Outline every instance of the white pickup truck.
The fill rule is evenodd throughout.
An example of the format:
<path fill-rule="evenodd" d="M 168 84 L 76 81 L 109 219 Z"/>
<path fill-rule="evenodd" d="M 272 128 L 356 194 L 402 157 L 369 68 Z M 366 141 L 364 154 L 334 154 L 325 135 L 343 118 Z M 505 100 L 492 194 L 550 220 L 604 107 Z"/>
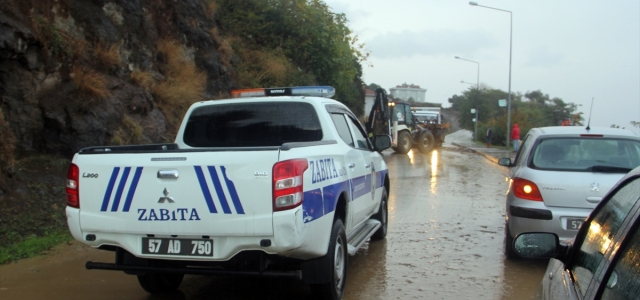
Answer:
<path fill-rule="evenodd" d="M 328 299 L 342 299 L 347 272 L 347 253 L 352 255 L 369 239 L 384 239 L 387 231 L 387 197 L 390 187 L 388 170 L 379 152 L 391 146 L 390 136 L 380 135 L 370 140 L 355 116 L 346 106 L 330 98 L 336 91 L 331 87 L 295 87 L 287 88 L 242 90 L 233 92 L 234 99 L 197 102 L 188 109 L 174 143 L 146 145 L 84 148 L 75 155 L 69 168 L 66 186 L 67 200 L 66 216 L 69 228 L 75 239 L 93 247 L 116 252 L 114 263 L 86 262 L 86 269 L 118 270 L 136 276 L 142 288 L 153 294 L 172 292 L 178 288 L 185 274 L 223 275 L 290 276 L 309 284 L 315 292 Z"/>

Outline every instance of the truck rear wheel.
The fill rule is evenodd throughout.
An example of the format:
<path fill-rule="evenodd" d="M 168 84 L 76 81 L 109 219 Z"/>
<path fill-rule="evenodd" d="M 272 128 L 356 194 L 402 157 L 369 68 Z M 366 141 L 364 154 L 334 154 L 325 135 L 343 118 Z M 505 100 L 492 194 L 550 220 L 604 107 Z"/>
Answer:
<path fill-rule="evenodd" d="M 173 292 L 177 290 L 183 280 L 184 274 L 168 273 L 164 273 L 151 272 L 141 275 L 137 275 L 138 280 L 141 287 L 146 291 L 151 294 L 165 294 Z"/>
<path fill-rule="evenodd" d="M 332 269 L 329 277 L 329 281 L 325 283 L 311 285 L 313 292 L 321 299 L 328 299 L 337 300 L 343 298 L 344 291 L 346 282 L 348 258 L 346 234 L 342 220 L 336 219 L 333 224 L 328 251 L 326 255 L 327 260 Z"/>
<path fill-rule="evenodd" d="M 411 150 L 412 146 L 411 134 L 407 131 L 402 131 L 398 133 L 397 147 L 393 148 L 395 152 L 402 154 L 406 154 L 407 153 Z"/>
<path fill-rule="evenodd" d="M 435 139 L 432 134 L 431 132 L 424 130 L 426 131 L 421 132 L 418 139 L 418 148 L 420 152 L 426 154 L 432 151 L 435 146 Z"/>

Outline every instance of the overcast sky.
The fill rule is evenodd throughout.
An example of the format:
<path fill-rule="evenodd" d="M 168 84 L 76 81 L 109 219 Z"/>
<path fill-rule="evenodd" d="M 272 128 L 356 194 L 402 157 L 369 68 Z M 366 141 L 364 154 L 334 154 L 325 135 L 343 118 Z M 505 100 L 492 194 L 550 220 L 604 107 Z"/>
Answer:
<path fill-rule="evenodd" d="M 630 121 L 640 121 L 640 0 L 593 1 L 561 0 L 512 1 L 502 0 L 479 0 L 477 4 L 512 11 L 513 20 L 513 37 L 511 91 L 523 93 L 535 90 L 580 105 L 579 110 L 585 113 L 585 124 L 594 98 L 591 126 L 608 126 L 615 124 L 631 129 Z M 345 13 L 349 21 L 349 26 L 371 53 L 369 61 L 374 67 L 363 65 L 365 83 L 377 83 L 387 90 L 403 83 L 419 85 L 427 90 L 426 101 L 440 103 L 449 108 L 448 98 L 473 86 L 460 81 L 476 83 L 478 64 L 455 59 L 455 56 L 479 62 L 480 70 L 480 84 L 507 92 L 509 80 L 509 49 L 510 13 L 471 5 L 465 0 L 325 0 L 335 13 Z"/>

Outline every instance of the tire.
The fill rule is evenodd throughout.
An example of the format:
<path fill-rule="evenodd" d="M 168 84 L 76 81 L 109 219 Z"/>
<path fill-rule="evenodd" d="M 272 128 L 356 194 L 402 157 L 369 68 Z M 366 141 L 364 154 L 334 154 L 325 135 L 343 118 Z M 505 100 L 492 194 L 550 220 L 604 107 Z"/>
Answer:
<path fill-rule="evenodd" d="M 166 294 L 171 293 L 177 290 L 183 280 L 184 274 L 168 273 L 164 273 L 151 272 L 141 275 L 137 275 L 138 280 L 141 287 L 146 291 L 151 294 Z"/>
<path fill-rule="evenodd" d="M 433 149 L 435 145 L 435 140 L 431 132 L 427 131 L 424 131 L 420 133 L 418 140 L 418 148 L 421 153 L 426 154 L 433 150 Z"/>
<path fill-rule="evenodd" d="M 383 189 L 382 200 L 381 198 L 380 209 L 376 215 L 375 214 L 373 218 L 381 222 L 381 226 L 370 238 L 375 241 L 384 239 L 386 237 L 388 228 L 388 202 L 386 189 Z"/>
<path fill-rule="evenodd" d="M 342 299 L 344 292 L 346 282 L 348 258 L 346 232 L 342 220 L 336 219 L 333 224 L 329 246 L 327 254 L 328 262 L 332 268 L 332 272 L 330 272 L 330 279 L 327 283 L 311 285 L 313 293 L 318 296 L 319 299 L 326 299 L 337 300 Z"/>
<path fill-rule="evenodd" d="M 410 151 L 412 147 L 411 138 L 411 134 L 407 131 L 402 130 L 404 131 L 399 132 L 398 135 L 397 147 L 394 148 L 394 151 L 401 154 L 405 154 L 409 152 Z"/>
<path fill-rule="evenodd" d="M 520 257 L 514 252 L 513 245 L 514 240 L 510 233 L 507 222 L 506 224 L 505 222 L 505 230 L 504 249 L 504 253 L 507 259 L 516 259 Z"/>

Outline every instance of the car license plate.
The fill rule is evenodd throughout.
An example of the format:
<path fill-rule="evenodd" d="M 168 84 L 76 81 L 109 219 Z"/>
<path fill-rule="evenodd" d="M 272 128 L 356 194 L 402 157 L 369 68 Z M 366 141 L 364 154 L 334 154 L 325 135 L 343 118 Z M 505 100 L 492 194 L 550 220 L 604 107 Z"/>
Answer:
<path fill-rule="evenodd" d="M 146 238 L 142 238 L 142 254 L 149 254 L 191 256 L 204 256 L 209 257 L 213 256 L 213 240 L 209 239 L 188 239 L 166 238 Z"/>
<path fill-rule="evenodd" d="M 583 219 L 573 218 L 569 218 L 567 219 L 566 220 L 566 226 L 567 230 L 578 230 L 582 224 L 585 220 Z"/>

